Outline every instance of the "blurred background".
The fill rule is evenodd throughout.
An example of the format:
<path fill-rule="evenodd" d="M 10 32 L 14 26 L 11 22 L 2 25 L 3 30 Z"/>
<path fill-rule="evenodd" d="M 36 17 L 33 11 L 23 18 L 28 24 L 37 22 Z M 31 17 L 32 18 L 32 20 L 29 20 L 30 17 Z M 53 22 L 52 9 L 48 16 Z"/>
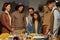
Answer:
<path fill-rule="evenodd" d="M 12 13 L 15 9 L 14 10 L 15 5 L 18 5 L 16 4 L 21 3 L 25 5 L 25 12 L 26 12 L 28 7 L 32 7 L 36 10 L 40 10 L 38 9 L 41 8 L 43 4 L 45 4 L 47 0 L 0 0 L 0 12 L 1 14 L 1 9 L 3 4 L 6 2 L 11 2 L 12 6 L 12 11 L 11 11 Z M 57 6 L 60 6 L 60 0 L 56 0 L 57 4 Z"/>

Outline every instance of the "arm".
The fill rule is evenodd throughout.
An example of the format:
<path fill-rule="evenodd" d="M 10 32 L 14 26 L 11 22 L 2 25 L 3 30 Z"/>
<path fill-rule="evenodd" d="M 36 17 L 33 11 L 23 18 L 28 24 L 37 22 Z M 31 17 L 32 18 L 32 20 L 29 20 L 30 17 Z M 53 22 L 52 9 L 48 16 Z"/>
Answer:
<path fill-rule="evenodd" d="M 59 23 L 57 19 L 58 19 L 59 12 L 60 11 L 56 10 L 54 12 L 54 20 L 53 31 L 53 35 L 56 36 L 58 32 L 59 24 L 58 26 Z"/>
<path fill-rule="evenodd" d="M 11 21 L 13 28 L 14 26 L 14 17 L 13 12 L 11 16 L 12 18 L 12 23 Z"/>
<path fill-rule="evenodd" d="M 23 20 L 24 18 L 23 22 L 24 20 L 24 26 L 26 29 L 26 23 L 27 25 L 26 21 L 26 17 L 25 14 Z"/>
<path fill-rule="evenodd" d="M 40 26 L 39 33 L 43 33 L 43 28 L 42 23 L 41 21 Z"/>
<path fill-rule="evenodd" d="M 49 27 L 50 25 L 49 30 L 52 34 L 53 28 L 52 30 L 54 23 L 54 14 L 52 13 L 50 17 L 50 24 Z"/>
<path fill-rule="evenodd" d="M 1 21 L 4 26 L 5 27 L 10 31 L 12 31 L 10 27 L 10 24 L 9 26 L 7 22 L 6 24 L 6 19 L 5 14 L 2 14 L 1 17 Z"/>

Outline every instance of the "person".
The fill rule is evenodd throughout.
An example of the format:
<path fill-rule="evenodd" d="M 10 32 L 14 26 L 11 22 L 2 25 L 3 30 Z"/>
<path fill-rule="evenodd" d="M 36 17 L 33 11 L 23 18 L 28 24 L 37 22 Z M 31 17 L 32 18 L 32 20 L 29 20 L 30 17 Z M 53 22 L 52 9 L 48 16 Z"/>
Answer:
<path fill-rule="evenodd" d="M 33 27 L 32 25 L 32 31 L 30 32 L 38 34 L 42 33 L 42 27 L 41 20 L 40 16 L 38 12 L 34 12 L 32 22 Z"/>
<path fill-rule="evenodd" d="M 9 3 L 4 3 L 3 7 L 2 8 L 1 20 L 2 26 L 2 33 L 9 33 L 14 31 L 14 28 L 13 28 L 11 23 L 12 19 L 10 15 L 11 4 Z"/>
<path fill-rule="evenodd" d="M 18 4 L 16 7 L 16 11 L 12 13 L 12 16 L 13 20 L 12 24 L 14 27 L 15 32 L 19 34 L 22 33 L 24 33 L 26 30 L 26 17 L 24 12 L 23 14 L 24 9 L 24 5 L 22 4 Z"/>
<path fill-rule="evenodd" d="M 1 20 L 0 20 L 0 35 L 2 32 L 2 25 Z M 1 19 L 1 15 L 0 13 L 0 19 Z"/>
<path fill-rule="evenodd" d="M 32 20 L 34 12 L 34 8 L 30 7 L 29 9 L 28 7 L 28 13 L 29 13 L 26 17 L 26 23 L 27 21 L 26 27 L 27 25 L 27 31 L 30 32 L 31 32 L 32 28 Z"/>
<path fill-rule="evenodd" d="M 54 15 L 54 19 L 53 30 L 52 29 L 53 33 L 53 38 L 57 38 L 58 36 L 58 32 L 60 24 L 60 22 L 57 20 L 60 18 L 59 15 L 59 11 L 55 9 L 57 8 L 55 0 L 48 0 L 47 3 L 47 4 L 49 8 L 52 12 Z"/>
<path fill-rule="evenodd" d="M 51 11 L 49 9 L 47 5 L 45 5 L 43 6 L 44 10 L 43 22 L 43 34 L 48 35 L 49 35 L 49 33 L 51 30 L 51 28 L 53 24 L 53 15 Z"/>

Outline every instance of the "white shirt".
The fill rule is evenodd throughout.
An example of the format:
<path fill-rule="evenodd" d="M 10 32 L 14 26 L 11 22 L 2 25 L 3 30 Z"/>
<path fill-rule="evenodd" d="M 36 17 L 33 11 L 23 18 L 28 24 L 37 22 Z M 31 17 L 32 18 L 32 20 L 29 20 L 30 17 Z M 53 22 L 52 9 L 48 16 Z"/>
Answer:
<path fill-rule="evenodd" d="M 27 26 L 29 23 L 32 27 L 32 16 L 31 18 L 30 13 L 26 18 Z"/>

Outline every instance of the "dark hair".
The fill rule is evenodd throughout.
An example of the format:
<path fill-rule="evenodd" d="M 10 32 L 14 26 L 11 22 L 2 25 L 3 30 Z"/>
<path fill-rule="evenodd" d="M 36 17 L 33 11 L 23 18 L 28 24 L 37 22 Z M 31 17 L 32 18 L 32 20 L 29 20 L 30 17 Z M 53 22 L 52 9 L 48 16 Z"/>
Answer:
<path fill-rule="evenodd" d="M 29 9 L 28 7 L 28 10 L 32 9 L 34 12 L 34 8 L 30 7 Z"/>
<path fill-rule="evenodd" d="M 38 15 L 38 19 L 37 17 L 38 22 L 41 22 L 41 18 L 38 12 L 34 12 L 34 14 L 32 15 L 37 14 Z M 35 21 L 34 17 L 33 15 L 33 19 L 32 20 L 34 24 Z"/>
<path fill-rule="evenodd" d="M 47 3 L 45 4 L 49 5 L 51 3 L 55 2 L 55 0 L 47 0 Z"/>
<path fill-rule="evenodd" d="M 2 11 L 5 11 L 7 6 L 12 4 L 9 2 L 8 3 L 4 3 L 3 8 L 2 6 Z"/>
<path fill-rule="evenodd" d="M 42 8 L 44 12 L 44 6 L 48 6 L 45 4 L 44 3 Z"/>
<path fill-rule="evenodd" d="M 15 10 L 18 10 L 19 7 L 23 6 L 23 8 L 22 13 L 24 10 L 24 5 L 22 4 L 18 5 L 16 5 Z"/>

